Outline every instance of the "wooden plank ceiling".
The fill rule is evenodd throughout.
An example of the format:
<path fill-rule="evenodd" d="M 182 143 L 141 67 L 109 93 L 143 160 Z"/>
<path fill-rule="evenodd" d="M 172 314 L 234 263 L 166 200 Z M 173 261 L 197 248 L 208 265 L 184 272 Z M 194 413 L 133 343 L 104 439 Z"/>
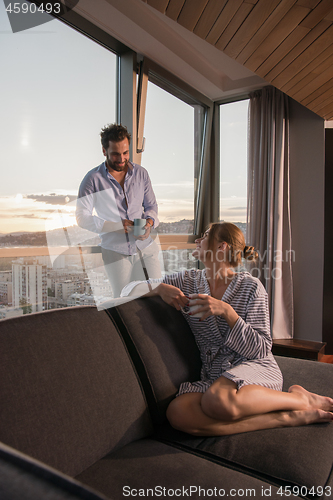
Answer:
<path fill-rule="evenodd" d="M 333 0 L 142 0 L 211 44 L 326 120 L 333 120 Z"/>

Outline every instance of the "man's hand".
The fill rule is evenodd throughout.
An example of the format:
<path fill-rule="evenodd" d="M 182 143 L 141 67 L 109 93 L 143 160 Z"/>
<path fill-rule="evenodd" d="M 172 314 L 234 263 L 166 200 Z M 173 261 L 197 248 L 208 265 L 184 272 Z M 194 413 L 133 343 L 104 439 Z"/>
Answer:
<path fill-rule="evenodd" d="M 149 219 L 148 217 L 146 225 L 144 227 L 145 231 L 144 235 L 134 237 L 137 239 L 140 240 L 144 240 L 148 238 L 150 234 L 153 224 L 153 223 L 152 219 Z"/>
<path fill-rule="evenodd" d="M 179 310 L 184 307 L 188 304 L 189 300 L 180 289 L 172 285 L 164 284 L 166 283 L 161 283 L 155 290 L 155 294 L 157 294 L 161 297 L 163 301 Z"/>
<path fill-rule="evenodd" d="M 129 233 L 131 232 L 134 225 L 134 222 L 130 220 L 124 219 L 123 218 L 122 222 L 125 233 Z"/>

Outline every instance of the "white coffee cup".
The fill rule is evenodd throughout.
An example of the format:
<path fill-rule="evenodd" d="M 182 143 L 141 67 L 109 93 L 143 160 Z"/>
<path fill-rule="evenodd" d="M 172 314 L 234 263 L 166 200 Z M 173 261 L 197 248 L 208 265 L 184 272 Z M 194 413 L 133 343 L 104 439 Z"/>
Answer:
<path fill-rule="evenodd" d="M 195 299 L 191 300 L 192 293 L 190 296 L 189 294 L 190 300 L 188 304 L 189 310 L 189 311 L 193 317 L 200 318 L 204 315 L 204 312 L 202 311 L 198 313 L 198 312 L 195 311 L 198 311 L 202 306 L 198 304 L 194 305 L 194 302 L 197 300 L 201 300 L 199 299 Z M 209 295 L 207 294 L 200 294 L 203 295 Z"/>
<path fill-rule="evenodd" d="M 134 219 L 134 236 L 141 236 L 145 234 L 145 230 L 144 228 L 147 223 L 146 219 Z"/>

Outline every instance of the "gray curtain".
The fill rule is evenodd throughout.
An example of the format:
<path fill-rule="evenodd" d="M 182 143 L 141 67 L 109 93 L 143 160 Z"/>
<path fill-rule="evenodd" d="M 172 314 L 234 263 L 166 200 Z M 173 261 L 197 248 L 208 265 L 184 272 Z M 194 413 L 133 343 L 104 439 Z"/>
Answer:
<path fill-rule="evenodd" d="M 250 95 L 249 118 L 248 200 L 247 244 L 252 245 L 259 251 L 259 259 L 251 270 L 252 274 L 258 277 L 264 285 L 268 294 L 270 306 L 272 333 L 273 338 L 293 338 L 293 295 L 292 262 L 294 257 L 291 244 L 290 209 L 289 163 L 289 124 L 288 97 L 280 91 L 272 87 L 266 87 Z"/>

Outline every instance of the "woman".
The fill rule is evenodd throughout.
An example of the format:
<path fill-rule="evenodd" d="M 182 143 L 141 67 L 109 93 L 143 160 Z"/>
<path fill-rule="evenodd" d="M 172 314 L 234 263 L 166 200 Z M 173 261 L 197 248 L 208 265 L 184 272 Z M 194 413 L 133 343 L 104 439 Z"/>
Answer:
<path fill-rule="evenodd" d="M 187 382 L 181 384 L 177 397 L 171 402 L 167 410 L 167 418 L 174 428 L 194 435 L 207 436 L 225 435 L 278 427 L 303 425 L 318 422 L 329 422 L 333 420 L 333 399 L 310 393 L 300 386 L 292 386 L 287 393 L 282 391 L 282 374 L 272 354 L 267 294 L 261 282 L 246 272 L 235 272 L 242 258 L 253 260 L 259 256 L 252 247 L 245 246 L 244 236 L 240 229 L 232 223 L 213 223 L 203 236 L 197 240 L 193 256 L 201 261 L 206 268 L 201 271 L 195 269 L 164 277 L 163 283 L 154 283 L 155 288 L 148 295 L 158 295 L 167 303 L 182 311 L 190 325 L 200 351 L 202 363 L 201 380 L 193 383 Z M 127 292 L 135 287 L 135 295 L 141 292 L 134 283 L 127 288 Z M 189 306 L 196 306 L 195 314 L 188 312 Z"/>

